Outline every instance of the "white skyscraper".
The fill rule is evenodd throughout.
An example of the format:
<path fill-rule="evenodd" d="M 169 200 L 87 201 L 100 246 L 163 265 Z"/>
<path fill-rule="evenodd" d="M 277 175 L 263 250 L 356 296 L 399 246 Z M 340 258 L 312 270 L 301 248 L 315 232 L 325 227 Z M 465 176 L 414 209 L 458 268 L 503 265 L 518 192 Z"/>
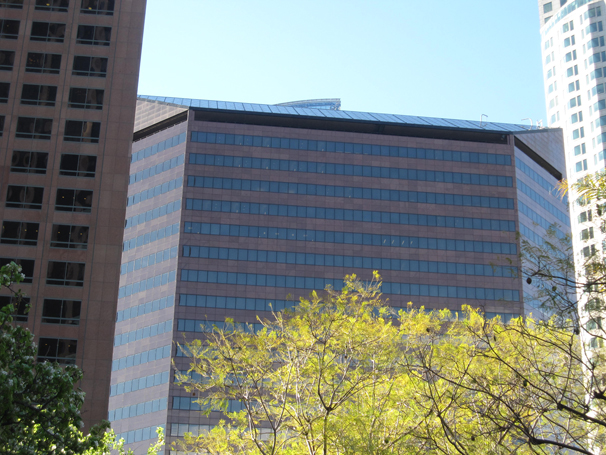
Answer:
<path fill-rule="evenodd" d="M 606 168 L 606 48 L 605 37 L 606 3 L 602 0 L 539 0 L 542 49 L 548 127 L 559 127 L 563 129 L 568 179 L 573 182 L 586 175 Z M 593 221 L 588 207 L 571 204 L 571 221 L 575 254 L 577 264 L 602 248 L 603 235 Z"/>

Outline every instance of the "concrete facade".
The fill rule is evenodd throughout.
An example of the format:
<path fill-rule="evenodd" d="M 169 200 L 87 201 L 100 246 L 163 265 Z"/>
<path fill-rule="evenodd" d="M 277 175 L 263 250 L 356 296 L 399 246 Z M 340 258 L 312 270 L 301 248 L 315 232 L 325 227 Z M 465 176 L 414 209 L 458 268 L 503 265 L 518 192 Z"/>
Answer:
<path fill-rule="evenodd" d="M 107 417 L 112 348 L 122 237 L 128 180 L 129 152 L 132 135 L 146 0 L 0 0 L 0 22 L 4 22 L 0 38 L 0 86 L 6 95 L 0 95 L 0 216 L 3 221 L 0 251 L 3 259 L 18 259 L 31 274 L 21 287 L 31 304 L 31 312 L 17 316 L 36 336 L 39 347 L 39 359 L 78 364 L 85 374 L 80 386 L 87 394 L 82 414 L 87 427 Z M 7 291 L 1 291 L 3 304 L 8 302 Z"/>

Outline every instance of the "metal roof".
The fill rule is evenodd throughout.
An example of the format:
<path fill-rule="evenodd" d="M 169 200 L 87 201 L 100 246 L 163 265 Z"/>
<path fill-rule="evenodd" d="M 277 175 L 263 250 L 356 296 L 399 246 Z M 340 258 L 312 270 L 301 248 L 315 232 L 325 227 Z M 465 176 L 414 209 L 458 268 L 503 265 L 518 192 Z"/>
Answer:
<path fill-rule="evenodd" d="M 373 113 L 349 111 L 292 107 L 288 106 L 230 102 L 157 96 L 138 95 L 138 99 L 170 104 L 196 109 L 217 110 L 242 112 L 261 113 L 318 118 L 327 118 L 345 120 L 395 124 L 426 127 L 435 127 L 439 128 L 477 130 L 502 133 L 513 133 L 526 132 L 532 130 L 540 130 L 536 126 L 526 125 L 476 121 L 402 115 Z"/>

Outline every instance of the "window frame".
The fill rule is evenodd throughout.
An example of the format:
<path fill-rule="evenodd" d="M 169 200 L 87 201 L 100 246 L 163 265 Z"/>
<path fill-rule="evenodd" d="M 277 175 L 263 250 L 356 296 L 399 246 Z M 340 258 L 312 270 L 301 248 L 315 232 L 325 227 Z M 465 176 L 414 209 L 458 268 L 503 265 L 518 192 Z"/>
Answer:
<path fill-rule="evenodd" d="M 53 118 L 35 117 L 20 117 L 17 118 L 17 128 L 14 136 L 18 139 L 26 139 L 49 140 L 51 139 L 53 123 Z M 33 120 L 33 132 L 27 132 L 19 130 L 26 120 Z M 48 130 L 48 133 L 43 131 Z"/>
<path fill-rule="evenodd" d="M 17 40 L 19 35 L 20 27 L 20 21 L 12 19 L 0 19 L 0 39 Z M 15 22 L 17 24 L 16 33 L 9 33 L 11 26 L 15 26 Z"/>
<path fill-rule="evenodd" d="M 59 325 L 65 325 L 78 326 L 81 320 L 82 300 L 45 298 L 43 301 L 42 316 L 41 320 L 42 324 Z M 46 314 L 49 309 L 50 302 L 60 302 L 59 316 L 53 316 Z M 67 302 L 71 302 L 74 306 L 76 308 L 77 316 L 72 317 L 68 317 L 64 315 L 66 309 L 65 304 Z"/>
<path fill-rule="evenodd" d="M 55 211 L 71 212 L 92 213 L 92 208 L 93 190 L 76 188 L 57 188 L 56 192 L 55 203 Z M 62 204 L 58 204 L 59 197 L 62 197 L 61 191 L 68 192 L 66 191 L 73 192 L 71 197 L 72 205 Z M 90 196 L 90 206 L 80 205 L 74 205 L 77 199 L 80 192 L 85 193 L 91 193 L 83 198 L 85 199 Z"/>
<path fill-rule="evenodd" d="M 71 339 L 51 337 L 41 337 L 38 341 L 37 363 L 38 362 L 50 361 L 66 365 L 76 363 L 77 347 L 78 339 Z M 56 345 L 54 355 L 42 355 L 45 344 L 54 342 L 52 341 L 56 341 Z M 47 354 L 51 353 L 52 346 L 48 346 Z M 61 356 L 62 351 L 66 351 L 67 355 Z"/>
<path fill-rule="evenodd" d="M 58 54 L 38 52 L 28 52 L 28 53 L 25 65 L 25 72 L 45 74 L 60 74 L 62 58 L 62 54 Z M 42 56 L 42 66 L 31 66 L 30 64 L 36 56 Z M 52 64 L 57 62 L 58 59 L 58 67 L 51 66 L 47 65 L 48 61 Z"/>
<path fill-rule="evenodd" d="M 20 101 L 20 105 L 30 105 L 46 107 L 54 107 L 56 104 L 56 99 L 57 95 L 58 87 L 54 85 L 49 85 L 27 84 L 23 83 Z M 32 90 L 36 87 L 39 96 L 35 99 L 31 98 L 24 98 L 25 90 Z M 40 96 L 44 89 L 48 89 L 49 93 L 52 94 L 54 89 L 54 97 L 47 99 L 41 99 Z"/>
<path fill-rule="evenodd" d="M 26 246 L 37 246 L 38 242 L 39 227 L 39 223 L 23 221 L 3 220 L 2 225 L 0 229 L 0 244 L 8 244 Z M 7 223 L 14 223 L 18 225 L 17 227 L 18 235 L 17 237 L 4 237 L 5 227 Z M 22 232 L 28 231 L 28 228 L 35 231 L 35 239 L 28 238 L 22 235 Z"/>
<path fill-rule="evenodd" d="M 98 89 L 86 87 L 70 87 L 68 99 L 68 108 L 80 109 L 103 110 L 103 105 L 105 90 L 103 89 Z M 96 103 L 88 102 L 90 92 L 95 92 L 95 96 L 101 98 L 101 103 Z M 84 100 L 83 104 L 72 99 L 79 95 L 78 91 L 81 91 L 84 90 Z"/>
<path fill-rule="evenodd" d="M 72 76 L 93 77 L 98 77 L 103 78 L 107 77 L 107 69 L 109 61 L 107 57 L 92 56 L 80 55 L 74 55 L 73 63 L 72 68 Z M 79 65 L 84 63 L 82 59 L 89 59 L 87 65 L 88 69 L 84 70 L 76 69 L 77 64 Z M 97 71 L 95 69 L 92 64 L 97 58 L 103 68 Z"/>
<path fill-rule="evenodd" d="M 76 44 L 82 45 L 101 46 L 110 46 L 111 39 L 112 27 L 99 25 L 83 24 L 79 24 L 77 29 L 76 40 Z M 101 39 L 96 37 L 98 29 L 103 29 L 103 32 L 108 34 L 107 39 Z M 92 38 L 80 37 L 81 34 L 86 34 L 91 30 L 87 30 L 88 27 L 92 28 Z"/>
<path fill-rule="evenodd" d="M 73 249 L 88 250 L 88 239 L 90 232 L 90 226 L 84 225 L 71 225 L 53 224 L 51 233 L 50 248 L 65 249 Z M 82 231 L 80 234 L 81 235 L 86 232 L 86 241 L 84 242 L 80 242 L 72 241 L 72 237 L 78 233 L 74 232 L 74 228 L 86 228 L 86 231 Z M 69 229 L 68 237 L 67 241 L 60 240 L 55 237 L 57 229 Z"/>
<path fill-rule="evenodd" d="M 115 9 L 115 0 L 81 0 L 80 13 L 87 14 L 113 16 Z M 99 2 L 103 2 L 103 1 L 107 2 L 109 8 L 103 9 L 99 8 Z M 85 3 L 89 3 L 93 6 L 85 7 Z"/>
<path fill-rule="evenodd" d="M 69 8 L 69 0 L 36 0 L 35 5 L 35 10 L 38 10 L 54 12 L 67 12 Z M 46 5 L 47 2 L 52 4 L 50 5 Z M 56 3 L 60 3 L 57 7 Z M 65 6 L 61 5 L 64 4 Z"/>
<path fill-rule="evenodd" d="M 73 120 L 67 119 L 65 122 L 65 126 L 63 138 L 64 141 L 69 142 L 91 143 L 95 144 L 99 143 L 101 132 L 101 122 L 82 120 Z M 81 131 L 79 135 L 71 134 L 71 130 L 76 128 L 79 123 L 81 128 L 77 128 Z M 84 135 L 89 126 L 90 124 L 90 135 Z"/>
<path fill-rule="evenodd" d="M 60 170 L 59 175 L 71 177 L 95 178 L 96 174 L 97 155 L 78 154 L 74 154 L 66 153 L 61 155 L 60 162 Z M 77 165 L 75 170 L 64 168 L 64 165 L 67 157 L 77 157 Z M 91 160 L 93 169 L 91 170 L 80 170 L 81 159 L 84 157 Z"/>
<path fill-rule="evenodd" d="M 53 43 L 65 43 L 66 23 L 61 23 L 38 21 L 33 21 L 30 30 L 30 41 Z M 34 35 L 34 32 L 40 32 L 41 34 Z M 46 29 L 46 33 L 42 34 L 44 28 Z"/>
<path fill-rule="evenodd" d="M 8 208 L 29 209 L 32 210 L 41 210 L 42 208 L 44 196 L 44 187 L 29 185 L 12 185 L 7 185 L 7 190 L 5 202 L 5 207 Z M 39 202 L 23 202 L 9 201 L 8 199 L 10 192 L 14 188 L 21 188 L 25 189 L 25 193 L 26 195 L 29 189 L 34 189 L 34 198 L 35 200 L 39 199 Z"/>
<path fill-rule="evenodd" d="M 47 264 L 46 285 L 70 287 L 84 287 L 84 279 L 86 268 L 86 263 L 82 262 L 58 261 L 49 260 Z M 54 264 L 61 265 L 62 269 L 58 270 L 62 276 L 61 278 L 51 276 L 52 269 L 55 267 Z M 78 273 L 78 278 L 71 278 L 68 276 L 70 273 L 70 267 L 77 266 L 82 268 L 79 270 L 73 269 L 74 272 Z"/>

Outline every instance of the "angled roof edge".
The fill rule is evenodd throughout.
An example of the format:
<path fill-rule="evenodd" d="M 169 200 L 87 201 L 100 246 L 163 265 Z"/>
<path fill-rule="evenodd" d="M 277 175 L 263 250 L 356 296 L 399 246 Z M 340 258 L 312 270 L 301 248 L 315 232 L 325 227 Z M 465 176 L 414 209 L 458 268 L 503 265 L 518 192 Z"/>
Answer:
<path fill-rule="evenodd" d="M 398 124 L 404 126 L 447 129 L 469 130 L 505 134 L 514 134 L 551 131 L 551 128 L 540 128 L 530 125 L 514 124 L 428 117 L 374 113 L 364 112 L 290 107 L 282 105 L 273 105 L 219 101 L 195 99 L 141 95 L 137 95 L 139 100 L 199 110 L 231 111 L 241 113 L 257 113 L 271 115 L 297 116 L 320 119 L 331 119 L 356 122 L 369 122 L 379 124 Z"/>

